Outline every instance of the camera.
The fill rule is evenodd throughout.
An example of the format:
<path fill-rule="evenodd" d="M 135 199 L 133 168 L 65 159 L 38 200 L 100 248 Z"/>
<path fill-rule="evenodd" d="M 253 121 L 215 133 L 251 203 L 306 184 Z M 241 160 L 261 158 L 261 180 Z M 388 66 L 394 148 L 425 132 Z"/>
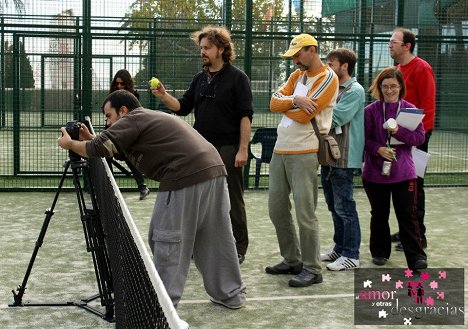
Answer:
<path fill-rule="evenodd" d="M 66 131 L 70 136 L 72 140 L 79 140 L 81 123 L 79 121 L 76 120 L 67 122 L 65 127 Z M 82 160 L 81 156 L 74 152 L 70 150 L 69 151 L 69 157 L 72 162 L 77 162 Z"/>
<path fill-rule="evenodd" d="M 381 174 L 385 176 L 390 176 L 391 170 L 392 162 L 388 161 L 384 161 L 383 164 Z"/>
<path fill-rule="evenodd" d="M 73 140 L 79 140 L 79 135 L 81 124 L 79 121 L 75 120 L 74 121 L 70 121 L 66 124 L 65 128 L 67 132 Z"/>

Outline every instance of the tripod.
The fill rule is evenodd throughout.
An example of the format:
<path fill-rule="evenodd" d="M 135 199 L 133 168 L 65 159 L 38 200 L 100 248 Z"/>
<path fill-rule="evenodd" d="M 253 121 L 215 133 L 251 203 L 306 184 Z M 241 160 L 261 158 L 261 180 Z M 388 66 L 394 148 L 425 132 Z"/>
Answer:
<path fill-rule="evenodd" d="M 114 322 L 114 307 L 112 274 L 110 266 L 108 253 L 105 242 L 105 235 L 101 224 L 101 220 L 93 184 L 89 174 L 88 166 L 88 162 L 70 150 L 69 155 L 70 159 L 64 163 L 64 170 L 56 193 L 50 209 L 45 210 L 46 215 L 38 238 L 22 283 L 16 290 L 12 290 L 14 298 L 14 303 L 9 305 L 10 307 L 21 306 L 76 306 L 84 309 L 100 317 L 109 322 Z M 25 292 L 27 283 L 39 249 L 42 245 L 48 226 L 53 215 L 56 204 L 69 168 L 71 168 L 72 172 L 74 189 L 76 193 L 87 249 L 92 255 L 99 293 L 88 298 L 82 299 L 80 301 L 56 303 L 23 303 L 22 299 Z M 80 181 L 80 173 L 82 173 L 84 181 L 88 183 L 88 190 L 92 204 L 86 204 Z M 105 313 L 88 305 L 88 303 L 98 298 L 101 300 L 101 306 L 105 307 Z"/>

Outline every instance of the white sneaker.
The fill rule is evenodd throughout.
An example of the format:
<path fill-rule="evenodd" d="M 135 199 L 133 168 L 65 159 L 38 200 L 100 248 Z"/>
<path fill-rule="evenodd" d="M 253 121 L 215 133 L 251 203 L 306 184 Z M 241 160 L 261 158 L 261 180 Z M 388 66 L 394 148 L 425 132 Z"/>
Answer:
<path fill-rule="evenodd" d="M 335 261 L 334 262 L 327 265 L 327 269 L 333 271 L 338 271 L 356 269 L 360 267 L 360 262 L 358 259 L 354 259 L 342 256 Z"/>
<path fill-rule="evenodd" d="M 329 248 L 331 249 L 327 250 L 325 254 L 320 254 L 320 257 L 321 261 L 334 261 L 338 259 L 341 255 L 335 251 L 334 252 L 334 248 Z"/>

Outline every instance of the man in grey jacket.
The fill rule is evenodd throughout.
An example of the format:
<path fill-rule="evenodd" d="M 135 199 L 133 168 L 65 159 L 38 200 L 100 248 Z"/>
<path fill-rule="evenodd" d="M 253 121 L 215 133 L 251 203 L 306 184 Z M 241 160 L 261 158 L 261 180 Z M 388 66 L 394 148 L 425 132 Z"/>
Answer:
<path fill-rule="evenodd" d="M 65 128 L 61 129 L 63 136 L 57 139 L 57 144 L 84 157 L 111 157 L 118 153 L 124 153 L 128 160 L 134 164 L 136 168 L 150 178 L 160 182 L 159 188 L 149 231 L 149 241 L 153 254 L 155 266 L 175 307 L 179 302 L 183 292 L 192 255 L 196 265 L 202 276 L 205 288 L 214 303 L 233 309 L 241 308 L 245 302 L 245 287 L 241 279 L 240 270 L 229 214 L 229 197 L 227 188 L 225 167 L 215 147 L 208 142 L 195 130 L 182 120 L 168 114 L 143 108 L 136 97 L 128 91 L 120 90 L 110 93 L 102 105 L 109 128 L 97 136 L 91 135 L 85 125 L 81 125 L 80 131 L 83 141 L 72 140 Z"/>

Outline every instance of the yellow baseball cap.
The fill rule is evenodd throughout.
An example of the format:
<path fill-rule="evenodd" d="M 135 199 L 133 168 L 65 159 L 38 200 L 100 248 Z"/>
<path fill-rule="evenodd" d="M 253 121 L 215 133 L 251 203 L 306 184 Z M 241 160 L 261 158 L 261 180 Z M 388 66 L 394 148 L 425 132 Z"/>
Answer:
<path fill-rule="evenodd" d="M 318 42 L 315 38 L 308 34 L 301 34 L 295 37 L 294 37 L 290 43 L 289 49 L 282 55 L 283 59 L 291 58 L 292 57 L 299 51 L 304 47 L 309 46 L 318 46 Z"/>

